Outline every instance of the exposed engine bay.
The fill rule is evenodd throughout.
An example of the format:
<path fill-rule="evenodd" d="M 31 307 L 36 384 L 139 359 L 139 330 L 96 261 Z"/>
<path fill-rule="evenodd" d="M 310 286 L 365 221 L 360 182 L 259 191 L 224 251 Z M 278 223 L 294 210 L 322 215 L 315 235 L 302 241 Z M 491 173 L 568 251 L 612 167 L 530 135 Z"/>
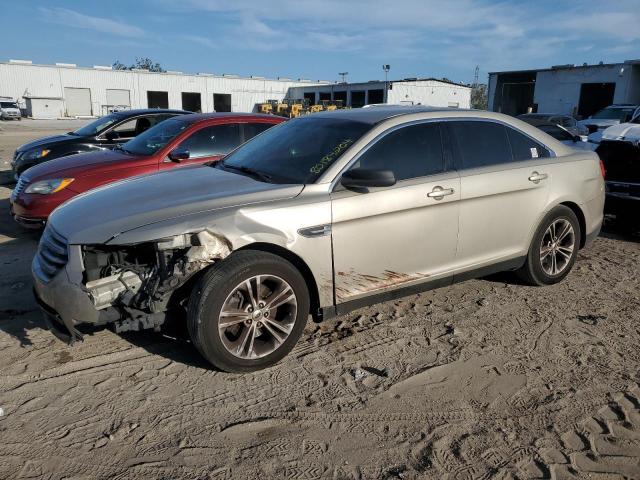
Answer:
<path fill-rule="evenodd" d="M 108 311 L 107 318 L 113 318 L 117 332 L 150 328 L 159 328 L 165 320 L 165 314 L 173 300 L 184 301 L 185 297 L 176 299 L 174 294 L 199 272 L 212 263 L 228 256 L 231 252 L 231 245 L 227 240 L 206 230 L 197 233 L 180 235 L 154 242 L 122 246 L 97 245 L 99 246 L 83 246 L 84 273 L 83 280 L 86 291 L 96 310 Z"/>

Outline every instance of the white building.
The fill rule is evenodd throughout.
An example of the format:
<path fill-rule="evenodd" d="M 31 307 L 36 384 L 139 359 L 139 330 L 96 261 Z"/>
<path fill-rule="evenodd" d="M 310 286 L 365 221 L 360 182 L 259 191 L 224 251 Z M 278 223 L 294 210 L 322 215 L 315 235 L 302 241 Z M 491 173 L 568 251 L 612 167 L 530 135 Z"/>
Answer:
<path fill-rule="evenodd" d="M 515 115 L 525 113 L 530 110 L 534 112 L 569 114 L 585 118 L 608 105 L 624 103 L 640 104 L 640 60 L 629 60 L 619 63 L 588 65 L 560 65 L 545 69 L 499 72 L 489 73 L 488 106 L 489 110 Z"/>
<path fill-rule="evenodd" d="M 440 107 L 470 108 L 471 88 L 465 85 L 431 78 L 422 79 L 412 78 L 411 79 L 397 80 L 387 82 L 378 80 L 360 83 L 340 83 L 299 86 L 290 88 L 288 97 L 295 99 L 305 98 L 312 104 L 317 104 L 324 100 L 341 100 L 345 106 L 360 107 L 369 104 L 387 103 L 392 104 L 422 105 Z"/>
<path fill-rule="evenodd" d="M 45 111 L 41 118 L 54 116 L 53 112 L 59 112 L 64 116 L 75 117 L 104 115 L 115 108 L 171 108 L 207 112 L 220 111 L 249 112 L 256 111 L 256 105 L 272 99 L 283 100 L 291 87 L 314 84 L 308 80 L 266 79 L 262 77 L 240 77 L 233 75 L 197 74 L 193 75 L 176 72 L 154 73 L 144 70 L 114 70 L 110 67 L 98 66 L 91 68 L 79 67 L 74 64 L 36 65 L 29 61 L 11 60 L 0 64 L 0 95 L 14 98 L 26 109 L 29 97 L 30 110 L 35 117 Z"/>

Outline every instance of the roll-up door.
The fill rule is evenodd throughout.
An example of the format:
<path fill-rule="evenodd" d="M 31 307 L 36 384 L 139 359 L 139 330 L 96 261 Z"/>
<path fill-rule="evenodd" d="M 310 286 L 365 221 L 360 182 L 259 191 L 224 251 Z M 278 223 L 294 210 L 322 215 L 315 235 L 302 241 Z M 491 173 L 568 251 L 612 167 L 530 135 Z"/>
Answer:
<path fill-rule="evenodd" d="M 92 114 L 90 89 L 84 88 L 76 88 L 64 87 L 65 95 L 66 116 L 91 116 Z"/>
<path fill-rule="evenodd" d="M 125 89 L 107 89 L 106 91 L 107 105 L 111 107 L 120 107 L 124 106 L 129 107 L 130 105 L 130 91 Z"/>

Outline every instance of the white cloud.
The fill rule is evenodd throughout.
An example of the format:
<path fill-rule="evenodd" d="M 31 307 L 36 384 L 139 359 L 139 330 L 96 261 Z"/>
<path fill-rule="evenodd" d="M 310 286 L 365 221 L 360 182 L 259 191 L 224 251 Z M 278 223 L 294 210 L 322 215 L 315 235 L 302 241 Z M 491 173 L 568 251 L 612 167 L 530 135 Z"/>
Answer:
<path fill-rule="evenodd" d="M 118 36 L 131 37 L 141 37 L 145 35 L 144 30 L 136 26 L 111 19 L 86 15 L 69 9 L 56 7 L 50 8 L 41 6 L 40 11 L 46 21 L 74 28 L 78 28 L 87 29 Z"/>
<path fill-rule="evenodd" d="M 300 50 L 341 54 L 354 53 L 380 58 L 413 60 L 417 62 L 436 61 L 443 65 L 469 69 L 478 64 L 485 70 L 532 68 L 557 63 L 578 63 L 601 60 L 614 61 L 604 55 L 627 55 L 640 50 L 640 7 L 637 0 L 621 0 L 597 3 L 592 0 L 546 0 L 513 2 L 489 0 L 344 0 L 233 0 L 184 0 L 178 4 L 170 0 L 160 0 L 167 10 L 173 8 L 188 12 L 207 12 L 220 19 L 223 26 L 216 33 L 216 45 L 222 44 L 230 48 L 249 49 L 263 51 L 283 51 Z"/>

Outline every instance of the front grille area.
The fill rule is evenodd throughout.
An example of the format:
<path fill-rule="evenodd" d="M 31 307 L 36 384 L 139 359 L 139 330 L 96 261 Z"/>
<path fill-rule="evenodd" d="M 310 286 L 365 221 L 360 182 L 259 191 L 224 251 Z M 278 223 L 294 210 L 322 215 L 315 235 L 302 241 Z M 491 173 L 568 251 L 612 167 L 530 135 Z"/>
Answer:
<path fill-rule="evenodd" d="M 68 259 L 68 253 L 67 242 L 65 238 L 54 230 L 51 226 L 47 226 L 40 241 L 38 251 L 36 255 L 36 272 L 41 279 L 46 282 L 50 281 L 66 264 Z"/>
<path fill-rule="evenodd" d="M 27 180 L 24 179 L 24 177 L 20 177 L 12 193 L 13 197 L 15 198 L 19 195 L 24 191 L 28 184 Z"/>

